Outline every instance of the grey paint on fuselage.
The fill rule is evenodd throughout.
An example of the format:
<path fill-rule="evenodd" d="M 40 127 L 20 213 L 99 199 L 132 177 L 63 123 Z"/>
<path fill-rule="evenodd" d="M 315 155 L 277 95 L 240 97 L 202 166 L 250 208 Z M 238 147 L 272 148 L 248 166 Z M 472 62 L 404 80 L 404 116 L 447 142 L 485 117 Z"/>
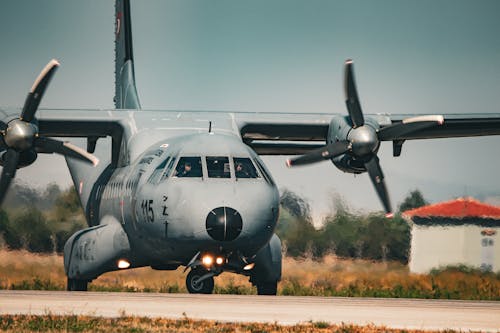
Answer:
<path fill-rule="evenodd" d="M 147 139 L 156 141 L 163 131 L 140 131 L 128 140 L 133 162 L 128 166 L 116 169 L 102 192 L 99 214 L 100 221 L 106 216 L 111 215 L 121 222 L 129 237 L 133 253 L 142 253 L 142 258 L 137 259 L 143 265 L 177 263 L 186 264 L 199 250 L 238 251 L 245 257 L 251 257 L 263 246 L 268 243 L 274 231 L 278 217 L 279 197 L 275 184 L 260 174 L 258 178 L 235 178 L 234 164 L 230 162 L 231 178 L 212 178 L 207 176 L 205 156 L 219 156 L 228 157 L 230 161 L 235 157 L 248 157 L 255 161 L 259 159 L 256 153 L 243 143 L 239 137 L 226 131 L 208 133 L 208 127 L 201 133 L 174 136 L 158 141 L 151 145 L 142 154 L 134 155 L 133 151 L 142 151 L 136 147 L 150 144 Z M 226 242 L 216 241 L 208 235 L 205 223 L 208 214 L 216 207 L 231 207 L 240 213 L 243 221 L 243 228 L 240 235 L 234 241 Z M 181 156 L 201 156 L 204 177 L 182 178 L 171 175 L 161 181 L 150 182 L 151 175 L 167 157 L 177 157 L 176 164 Z M 192 132 L 191 129 L 177 127 L 173 132 Z"/>

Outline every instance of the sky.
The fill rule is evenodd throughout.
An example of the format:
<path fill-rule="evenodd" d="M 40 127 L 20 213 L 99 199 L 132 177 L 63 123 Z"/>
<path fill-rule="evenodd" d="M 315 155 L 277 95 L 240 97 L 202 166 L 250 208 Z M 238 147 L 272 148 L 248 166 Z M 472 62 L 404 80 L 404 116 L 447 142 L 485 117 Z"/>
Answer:
<path fill-rule="evenodd" d="M 350 57 L 354 60 L 358 91 L 365 114 L 376 113 L 403 114 L 500 113 L 500 1 L 428 0 L 417 1 L 395 0 L 363 1 L 299 0 L 161 0 L 131 1 L 137 88 L 143 109 L 210 110 L 277 112 L 318 112 L 346 114 L 343 91 L 343 62 Z M 114 3 L 110 0 L 69 1 L 65 0 L 0 0 L 0 106 L 22 106 L 29 88 L 43 66 L 52 58 L 60 59 L 61 65 L 41 104 L 45 108 L 113 108 L 114 80 Z M 481 198 L 500 197 L 499 152 L 500 137 L 424 140 L 404 143 L 402 157 L 392 158 L 392 144 L 382 144 L 379 154 L 393 205 L 397 206 L 412 189 L 419 188 L 429 201 L 435 202 L 465 195 Z M 329 211 L 334 197 L 342 197 L 353 209 L 367 211 L 380 210 L 381 206 L 367 175 L 344 174 L 328 162 L 290 170 L 284 167 L 285 157 L 270 157 L 265 160 L 280 188 L 289 188 L 309 200 L 318 219 Z M 36 163 L 18 172 L 16 179 L 39 187 L 55 181 L 65 188 L 71 181 L 63 159 L 56 156 L 40 156 Z"/>

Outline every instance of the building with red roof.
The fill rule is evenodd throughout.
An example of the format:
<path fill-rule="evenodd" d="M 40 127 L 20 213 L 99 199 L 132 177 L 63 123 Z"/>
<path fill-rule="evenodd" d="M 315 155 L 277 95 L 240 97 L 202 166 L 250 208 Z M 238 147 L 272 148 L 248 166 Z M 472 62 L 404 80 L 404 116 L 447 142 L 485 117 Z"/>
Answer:
<path fill-rule="evenodd" d="M 471 198 L 460 198 L 449 201 L 430 205 L 403 212 L 403 216 L 411 226 L 412 230 L 411 250 L 409 264 L 410 272 L 425 273 L 434 268 L 462 264 L 494 271 L 500 271 L 500 207 L 488 205 Z"/>

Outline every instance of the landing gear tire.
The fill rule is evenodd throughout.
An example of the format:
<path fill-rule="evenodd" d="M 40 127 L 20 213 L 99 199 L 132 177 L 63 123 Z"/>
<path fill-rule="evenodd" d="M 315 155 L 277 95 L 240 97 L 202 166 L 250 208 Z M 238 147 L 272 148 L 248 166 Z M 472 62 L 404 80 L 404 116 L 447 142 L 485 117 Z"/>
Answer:
<path fill-rule="evenodd" d="M 70 291 L 87 291 L 88 286 L 88 282 L 87 280 L 83 280 L 73 279 L 68 278 L 67 283 L 67 290 Z"/>
<path fill-rule="evenodd" d="M 259 283 L 255 286 L 257 286 L 257 294 L 260 295 L 269 295 L 276 296 L 277 294 L 277 281 L 273 281 L 275 282 L 265 282 Z"/>
<path fill-rule="evenodd" d="M 212 276 L 200 282 L 197 281 L 206 274 L 209 272 L 203 269 L 192 269 L 189 273 L 186 278 L 186 283 L 187 289 L 189 293 L 200 294 L 212 294 L 214 287 L 214 280 Z"/>

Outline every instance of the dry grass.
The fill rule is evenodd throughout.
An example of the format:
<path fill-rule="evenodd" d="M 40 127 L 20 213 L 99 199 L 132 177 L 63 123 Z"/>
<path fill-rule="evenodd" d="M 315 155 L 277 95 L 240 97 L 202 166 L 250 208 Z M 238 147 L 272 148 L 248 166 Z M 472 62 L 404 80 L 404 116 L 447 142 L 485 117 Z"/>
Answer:
<path fill-rule="evenodd" d="M 278 292 L 284 295 L 351 296 L 434 298 L 469 299 L 500 300 L 500 275 L 460 269 L 448 269 L 431 275 L 411 274 L 406 266 L 399 263 L 385 263 L 362 260 L 352 260 L 338 259 L 332 256 L 326 256 L 322 261 L 300 260 L 285 258 L 283 264 L 283 276 Z M 10 251 L 0 250 L 0 289 L 32 289 L 61 290 L 65 289 L 66 278 L 64 273 L 62 256 L 33 254 L 25 251 Z M 185 274 L 181 268 L 175 271 L 156 271 L 149 268 L 140 268 L 131 270 L 107 273 L 100 277 L 89 285 L 91 290 L 120 291 L 129 291 L 185 293 Z M 254 294 L 255 290 L 248 281 L 248 277 L 229 273 L 224 273 L 215 279 L 216 283 L 215 293 Z"/>
<path fill-rule="evenodd" d="M 314 322 L 290 326 L 286 326 L 275 324 L 253 323 L 225 323 L 214 321 L 193 320 L 186 318 L 179 320 L 174 320 L 157 318 L 155 319 L 140 317 L 105 318 L 82 316 L 61 316 L 47 315 L 43 316 L 21 315 L 5 315 L 0 317 L 0 330 L 7 332 L 136 332 L 200 332 L 225 333 L 229 332 L 246 333 L 272 333 L 299 332 L 314 333 L 318 332 L 347 333 L 374 333 L 378 332 L 407 333 L 427 332 L 420 330 L 403 330 L 372 326 L 340 325 L 332 325 L 322 322 Z M 450 333 L 455 331 L 445 331 Z"/>

